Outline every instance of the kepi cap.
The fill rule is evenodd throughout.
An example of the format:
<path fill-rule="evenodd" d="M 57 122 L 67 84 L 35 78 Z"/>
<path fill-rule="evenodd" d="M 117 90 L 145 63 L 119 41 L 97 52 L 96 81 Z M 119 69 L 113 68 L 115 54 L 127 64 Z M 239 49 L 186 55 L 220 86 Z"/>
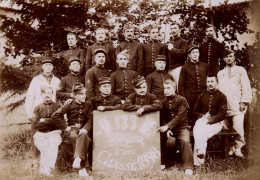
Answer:
<path fill-rule="evenodd" d="M 84 85 L 81 83 L 75 83 L 73 86 L 72 90 L 73 94 L 77 94 L 78 93 L 84 89 L 85 89 Z"/>
<path fill-rule="evenodd" d="M 111 81 L 109 77 L 102 77 L 100 78 L 99 79 L 99 85 L 106 84 L 111 84 Z"/>
<path fill-rule="evenodd" d="M 144 82 L 145 82 L 145 78 L 142 76 L 138 75 L 132 82 L 132 85 L 133 83 L 134 87 L 137 87 Z"/>
<path fill-rule="evenodd" d="M 80 57 L 75 56 L 71 56 L 69 59 L 69 63 L 73 62 L 74 61 L 78 61 L 80 64 L 81 62 L 79 58 Z"/>
<path fill-rule="evenodd" d="M 231 50 L 227 48 L 226 48 L 224 53 L 224 57 L 232 53 L 233 53 L 235 52 Z"/>
<path fill-rule="evenodd" d="M 106 56 L 106 51 L 100 48 L 101 49 L 97 49 L 94 51 L 94 55 L 96 55 L 98 53 L 104 53 Z"/>
<path fill-rule="evenodd" d="M 165 61 L 166 63 L 166 56 L 164 55 L 157 55 L 156 59 L 154 60 L 157 61 Z"/>
<path fill-rule="evenodd" d="M 41 56 L 42 64 L 46 63 L 50 63 L 53 64 L 53 62 L 52 57 L 48 56 L 43 56 L 42 58 Z"/>
<path fill-rule="evenodd" d="M 195 44 L 191 44 L 188 48 L 188 52 L 189 54 L 192 50 L 196 49 L 199 49 L 199 46 Z"/>

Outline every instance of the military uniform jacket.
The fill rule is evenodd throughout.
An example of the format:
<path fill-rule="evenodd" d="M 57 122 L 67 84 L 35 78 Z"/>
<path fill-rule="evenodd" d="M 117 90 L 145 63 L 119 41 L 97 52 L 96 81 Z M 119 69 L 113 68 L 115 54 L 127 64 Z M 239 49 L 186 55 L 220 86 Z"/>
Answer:
<path fill-rule="evenodd" d="M 113 94 L 119 97 L 120 99 L 125 100 L 130 94 L 134 92 L 134 87 L 132 83 L 132 80 L 136 78 L 138 74 L 135 71 L 126 69 L 119 69 L 111 74 L 110 79 L 111 77 L 112 94 Z"/>
<path fill-rule="evenodd" d="M 114 71 L 115 69 L 115 53 L 113 47 L 107 43 L 94 43 L 93 45 L 88 47 L 86 55 L 86 61 L 85 68 L 87 72 L 91 67 L 95 66 L 94 53 L 97 49 L 103 49 L 106 53 L 106 57 L 104 67 L 109 70 Z"/>
<path fill-rule="evenodd" d="M 166 45 L 158 41 L 151 41 L 144 45 L 143 46 L 144 63 L 144 69 L 148 68 L 153 69 L 155 69 L 154 62 L 155 64 L 155 60 L 157 56 L 158 55 L 166 55 Z"/>
<path fill-rule="evenodd" d="M 99 78 L 102 77 L 110 77 L 110 71 L 102 67 L 99 67 L 95 65 L 95 66 L 90 69 L 86 72 L 85 81 L 85 85 L 87 90 L 86 95 L 87 95 L 87 99 L 89 99 L 89 100 L 95 96 L 96 96 L 100 95 L 99 84 Z"/>
<path fill-rule="evenodd" d="M 162 104 L 163 108 L 161 111 L 161 126 L 166 125 L 168 125 L 171 130 L 178 127 L 184 126 L 188 126 L 187 113 L 188 105 L 187 100 L 183 97 L 179 95 L 175 94 L 177 95 L 166 97 L 162 100 Z"/>
<path fill-rule="evenodd" d="M 164 97 L 164 89 L 163 82 L 168 79 L 169 79 L 173 80 L 172 76 L 167 73 L 164 71 L 160 71 L 156 70 L 156 71 L 148 75 L 146 79 L 148 89 L 146 90 L 150 93 L 154 94 L 159 99 L 163 99 Z"/>
<path fill-rule="evenodd" d="M 221 64 L 221 69 L 223 68 L 225 63 L 224 64 L 223 58 L 225 50 L 225 46 L 221 43 L 213 39 L 212 40 L 208 40 L 208 41 L 200 45 L 199 50 L 200 54 L 199 58 L 201 62 L 204 62 L 208 64 L 210 68 L 211 67 L 219 67 Z M 218 72 L 212 72 L 216 74 Z"/>
<path fill-rule="evenodd" d="M 133 94 L 129 95 L 127 99 L 126 98 L 126 102 L 122 105 L 122 109 L 126 111 L 134 111 L 139 109 L 140 108 L 144 108 L 144 112 L 156 110 L 160 110 L 162 107 L 162 105 L 160 101 L 158 100 L 154 94 L 147 93 L 143 96 L 137 95 L 135 91 Z"/>
<path fill-rule="evenodd" d="M 105 107 L 105 111 L 114 110 L 122 109 L 121 108 L 121 99 L 118 97 L 114 95 L 111 95 L 104 97 L 101 95 L 97 96 L 96 96 L 92 98 L 91 97 L 91 101 L 95 110 L 96 110 L 98 106 L 103 106 Z"/>
<path fill-rule="evenodd" d="M 85 82 L 84 77 L 79 75 L 72 72 L 70 74 L 62 78 L 57 91 L 57 98 L 63 102 L 71 98 L 72 89 L 74 84 L 76 83 L 80 83 L 84 84 Z"/>
<path fill-rule="evenodd" d="M 184 65 L 186 58 L 187 54 L 188 42 L 184 39 L 182 37 L 178 37 L 171 41 L 171 43 L 175 46 L 170 50 L 168 50 L 168 61 L 169 65 L 168 66 L 168 70 L 171 70 L 181 66 Z"/>
<path fill-rule="evenodd" d="M 36 106 L 34 109 L 32 120 L 33 125 L 34 129 L 36 129 L 40 132 L 48 132 L 59 129 L 64 129 L 66 126 L 65 121 L 61 120 L 57 121 L 55 121 L 51 119 L 51 115 L 60 107 L 58 104 L 51 101 L 52 102 L 44 102 Z M 44 122 L 40 122 L 40 119 L 43 118 L 46 120 Z"/>
<path fill-rule="evenodd" d="M 83 50 L 78 47 L 70 47 L 69 49 L 61 52 L 60 55 L 63 58 L 65 66 L 68 68 L 69 66 L 69 59 L 71 56 L 75 56 L 79 58 L 81 63 L 81 73 L 82 75 L 85 71 L 85 54 L 84 50 Z M 69 72 L 69 69 L 66 70 Z"/>
<path fill-rule="evenodd" d="M 206 81 L 208 69 L 208 65 L 204 63 L 199 61 L 199 62 L 195 64 L 189 61 L 182 67 L 180 74 L 179 82 L 178 87 L 178 91 L 180 96 L 186 97 L 186 92 L 205 92 L 207 88 L 206 85 Z"/>
<path fill-rule="evenodd" d="M 213 124 L 221 121 L 225 119 L 227 111 L 227 100 L 225 95 L 218 90 L 216 90 L 212 92 L 207 91 L 203 93 L 198 96 L 197 101 L 194 107 L 193 111 L 198 120 L 199 118 L 203 117 L 202 116 L 208 112 L 209 112 L 211 116 L 208 120 L 209 120 L 209 124 Z"/>
<path fill-rule="evenodd" d="M 122 51 L 126 49 L 127 50 L 130 52 L 129 58 L 128 69 L 136 71 L 139 75 L 141 75 L 143 71 L 144 64 L 143 55 L 143 49 L 142 44 L 139 43 L 133 40 L 131 41 L 125 41 L 121 43 L 121 44 L 117 46 L 116 50 L 116 54 L 117 54 Z"/>
<path fill-rule="evenodd" d="M 55 121 L 60 121 L 64 119 L 64 114 L 67 114 L 68 122 L 68 126 L 73 126 L 76 124 L 80 124 L 80 128 L 83 128 L 89 132 L 93 131 L 92 130 L 93 124 L 93 113 L 92 115 L 93 108 L 92 103 L 89 101 L 87 101 L 83 103 L 79 103 L 74 100 L 69 104 L 67 104 L 58 109 L 56 112 L 54 112 L 51 118 Z M 66 125 L 65 128 L 63 129 L 66 129 Z"/>

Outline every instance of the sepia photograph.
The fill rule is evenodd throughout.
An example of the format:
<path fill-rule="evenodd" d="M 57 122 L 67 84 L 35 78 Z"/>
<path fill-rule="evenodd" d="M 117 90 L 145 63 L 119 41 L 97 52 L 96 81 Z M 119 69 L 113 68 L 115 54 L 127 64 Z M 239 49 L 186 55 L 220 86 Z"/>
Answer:
<path fill-rule="evenodd" d="M 260 0 L 0 0 L 0 179 L 8 180 L 19 179 L 23 180 L 56 179 L 68 180 L 75 179 L 118 180 L 132 179 L 137 180 L 186 180 L 190 179 L 231 180 L 259 180 L 260 172 L 260 79 Z"/>

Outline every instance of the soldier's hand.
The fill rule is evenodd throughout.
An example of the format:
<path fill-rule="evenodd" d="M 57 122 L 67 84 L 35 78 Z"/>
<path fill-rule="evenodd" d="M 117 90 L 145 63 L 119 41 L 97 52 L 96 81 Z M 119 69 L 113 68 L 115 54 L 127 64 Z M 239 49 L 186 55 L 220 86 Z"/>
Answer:
<path fill-rule="evenodd" d="M 171 130 L 168 130 L 166 134 L 167 134 L 167 138 L 170 138 L 168 137 L 173 136 L 173 134 Z"/>
<path fill-rule="evenodd" d="M 106 110 L 105 109 L 105 107 L 103 106 L 99 106 L 98 105 L 97 110 L 102 111 Z"/>
<path fill-rule="evenodd" d="M 245 110 L 247 105 L 245 103 L 241 102 L 240 102 L 239 106 L 240 104 L 240 111 L 244 111 Z"/>
<path fill-rule="evenodd" d="M 144 112 L 144 108 L 142 107 L 141 109 L 140 107 L 137 111 L 137 115 L 139 116 Z"/>
<path fill-rule="evenodd" d="M 67 126 L 66 131 L 70 131 L 71 129 L 71 127 L 69 126 Z"/>
<path fill-rule="evenodd" d="M 174 48 L 174 45 L 171 43 L 168 44 L 168 49 L 170 50 Z"/>
<path fill-rule="evenodd" d="M 167 125 L 163 126 L 162 126 L 159 128 L 160 132 L 164 133 L 165 132 L 169 129 L 169 126 Z"/>
<path fill-rule="evenodd" d="M 83 133 L 87 133 L 88 131 L 84 129 L 80 129 L 79 134 L 80 135 Z"/>

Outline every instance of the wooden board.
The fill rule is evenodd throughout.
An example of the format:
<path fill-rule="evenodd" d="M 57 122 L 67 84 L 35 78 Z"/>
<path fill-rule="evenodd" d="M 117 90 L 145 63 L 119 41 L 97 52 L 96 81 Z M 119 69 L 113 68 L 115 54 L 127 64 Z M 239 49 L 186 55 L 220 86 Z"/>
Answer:
<path fill-rule="evenodd" d="M 161 164 L 160 141 L 160 133 L 156 132 L 159 127 L 159 112 L 152 112 L 146 113 L 141 116 L 137 116 L 135 111 L 131 112 L 127 112 L 120 110 L 110 111 L 104 112 L 94 111 L 93 118 L 93 167 L 92 165 L 93 170 L 111 170 L 118 171 L 116 170 L 135 171 L 160 170 Z"/>

